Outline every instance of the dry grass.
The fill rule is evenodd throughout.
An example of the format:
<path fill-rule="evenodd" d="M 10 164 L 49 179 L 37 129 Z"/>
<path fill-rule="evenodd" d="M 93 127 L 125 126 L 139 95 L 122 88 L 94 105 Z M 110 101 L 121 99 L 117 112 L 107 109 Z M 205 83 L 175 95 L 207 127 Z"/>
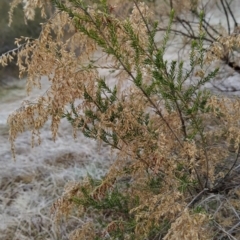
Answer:
<path fill-rule="evenodd" d="M 104 169 L 108 164 L 109 160 L 107 154 L 103 152 L 98 152 L 96 146 L 91 142 L 82 142 L 81 150 L 78 143 L 71 145 L 79 150 L 72 150 L 60 143 L 55 144 L 49 144 L 50 140 L 45 146 L 39 149 L 34 153 L 22 142 L 19 147 L 17 153 L 19 157 L 16 163 L 10 159 L 10 153 L 1 155 L 1 161 L 5 162 L 3 167 L 0 171 L 1 178 L 0 182 L 1 196 L 0 203 L 1 217 L 5 222 L 1 222 L 0 231 L 0 235 L 5 239 L 59 239 L 68 239 L 68 233 L 74 225 L 81 223 L 81 219 L 73 219 L 65 225 L 65 229 L 55 229 L 53 221 L 50 214 L 50 209 L 52 204 L 61 194 L 65 185 L 69 181 L 76 181 L 82 179 L 88 172 L 93 175 L 100 177 L 105 172 Z M 46 146 L 54 148 L 46 150 Z"/>

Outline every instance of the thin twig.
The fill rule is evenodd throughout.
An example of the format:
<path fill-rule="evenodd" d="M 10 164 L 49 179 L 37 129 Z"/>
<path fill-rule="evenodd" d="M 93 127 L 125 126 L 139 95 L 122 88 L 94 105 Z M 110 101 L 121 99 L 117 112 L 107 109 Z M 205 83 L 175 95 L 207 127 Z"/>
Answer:
<path fill-rule="evenodd" d="M 178 103 L 177 100 L 175 102 L 179 116 L 180 118 L 182 130 L 184 135 L 185 139 L 187 138 L 187 133 L 186 128 L 185 121 L 183 117 L 182 112 Z"/>
<path fill-rule="evenodd" d="M 178 17 L 176 18 L 177 22 L 178 22 L 185 28 L 183 29 L 187 29 L 186 30 L 190 36 L 196 37 L 195 36 L 195 35 L 190 23 L 189 22 Z"/>
<path fill-rule="evenodd" d="M 171 127 L 164 117 L 161 112 L 156 105 L 152 100 L 147 94 L 144 90 L 143 88 L 139 87 L 140 89 L 147 99 L 151 104 L 154 108 L 156 113 L 158 114 L 156 115 L 159 115 L 164 122 L 172 133 L 180 145 L 182 148 L 183 146 L 183 145 L 176 134 Z"/>
<path fill-rule="evenodd" d="M 134 0 L 134 3 L 136 7 L 137 8 L 139 13 L 141 16 L 142 20 L 143 20 L 149 34 L 151 34 L 151 32 L 148 25 L 146 20 L 141 11 L 139 8 L 139 7 L 136 1 Z M 155 49 L 156 51 L 158 49 L 154 40 L 152 36 L 153 35 L 150 35 L 152 38 Z"/>
<path fill-rule="evenodd" d="M 206 28 L 209 28 L 215 33 L 219 36 L 222 36 L 221 32 L 220 34 L 211 24 L 209 24 L 208 20 L 207 22 L 204 16 L 203 21 L 203 23 L 206 24 Z M 194 11 L 194 13 L 196 16 L 196 17 L 200 18 L 200 14 L 196 11 Z"/>
<path fill-rule="evenodd" d="M 238 240 L 236 238 L 229 233 L 219 224 L 215 221 L 214 222 L 222 232 L 224 232 L 229 238 L 230 236 L 230 239 L 234 240 Z"/>
<path fill-rule="evenodd" d="M 240 155 L 240 144 L 238 147 L 238 151 L 234 162 L 231 167 L 227 173 L 224 177 L 223 179 L 225 180 L 230 174 L 233 169 L 235 166 Z"/>
<path fill-rule="evenodd" d="M 192 206 L 190 205 L 193 205 L 201 195 L 205 192 L 209 190 L 208 188 L 205 188 L 200 192 L 192 199 L 190 203 L 188 203 L 188 205 L 184 208 L 186 209 L 190 207 Z"/>
<path fill-rule="evenodd" d="M 215 41 L 218 39 L 214 37 L 209 31 L 209 29 L 207 25 L 206 27 L 203 23 L 203 27 L 205 31 L 208 35 L 210 37 Z"/>
<path fill-rule="evenodd" d="M 201 38 L 194 36 L 190 35 L 182 31 L 174 29 L 171 29 L 171 32 L 177 33 L 177 34 L 188 37 L 189 38 L 198 40 Z M 213 43 L 213 40 L 211 40 L 205 37 L 203 37 L 203 41 L 204 40 L 208 42 Z M 156 30 L 161 31 L 165 31 L 168 29 L 166 28 L 159 28 Z"/>
<path fill-rule="evenodd" d="M 228 31 L 229 36 L 230 34 L 230 24 L 228 15 L 226 7 L 224 4 L 223 0 L 221 0 L 221 2 L 225 15 L 227 21 Z"/>
<path fill-rule="evenodd" d="M 32 42 L 28 42 L 24 43 L 15 48 L 8 51 L 4 53 L 3 52 L 1 56 L 0 54 L 0 59 L 2 56 L 6 56 L 6 55 L 15 53 L 20 51 L 26 47 L 28 46 L 26 45 L 30 45 L 34 43 Z M 28 39 L 33 41 L 37 39 Z"/>
<path fill-rule="evenodd" d="M 225 0 L 226 6 L 227 4 L 228 11 L 229 11 L 232 18 L 234 22 L 235 27 L 239 26 L 238 25 L 238 22 L 237 22 L 233 13 L 229 4 L 227 0 Z"/>

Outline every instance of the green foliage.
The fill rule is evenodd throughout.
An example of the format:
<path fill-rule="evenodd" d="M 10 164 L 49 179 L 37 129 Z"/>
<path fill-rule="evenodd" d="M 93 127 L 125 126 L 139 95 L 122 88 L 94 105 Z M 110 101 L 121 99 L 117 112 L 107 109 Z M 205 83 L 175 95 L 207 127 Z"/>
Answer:
<path fill-rule="evenodd" d="M 80 191 L 84 194 L 82 198 L 73 197 L 72 200 L 74 202 L 79 206 L 83 206 L 85 208 L 90 210 L 87 211 L 93 212 L 97 215 L 96 220 L 98 224 L 99 231 L 105 228 L 114 221 L 115 225 L 114 224 L 114 229 L 110 234 L 113 239 L 124 239 L 125 234 L 133 234 L 133 231 L 136 224 L 133 215 L 129 213 L 131 208 L 139 205 L 139 201 L 137 197 L 138 196 L 134 196 L 123 194 L 119 188 L 123 188 L 122 184 L 118 184 L 106 194 L 103 198 L 99 199 L 95 197 L 93 192 L 89 191 L 89 189 L 82 187 Z M 89 180 L 94 187 L 99 187 L 102 182 L 98 180 L 96 180 L 89 176 Z M 103 220 L 101 216 L 107 216 Z M 98 237 L 95 239 L 103 239 Z"/>

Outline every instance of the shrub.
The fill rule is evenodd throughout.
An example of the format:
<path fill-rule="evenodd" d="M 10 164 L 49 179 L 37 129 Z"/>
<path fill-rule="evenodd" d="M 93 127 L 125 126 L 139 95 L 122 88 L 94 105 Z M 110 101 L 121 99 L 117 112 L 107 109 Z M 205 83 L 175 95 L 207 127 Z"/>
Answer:
<path fill-rule="evenodd" d="M 213 203 L 211 196 L 225 196 L 230 202 L 236 213 L 239 209 L 234 201 L 239 192 L 236 186 L 230 184 L 234 176 L 239 154 L 239 109 L 240 99 L 230 99 L 216 96 L 204 89 L 204 85 L 216 76 L 218 69 L 208 70 L 210 62 L 205 53 L 204 42 L 205 36 L 203 11 L 199 15 L 198 38 L 192 42 L 189 54 L 189 69 L 185 68 L 184 60 L 178 61 L 165 61 L 166 47 L 169 39 L 174 17 L 174 10 L 171 10 L 168 25 L 160 44 L 155 43 L 158 24 L 152 20 L 150 11 L 146 4 L 134 2 L 132 12 L 127 18 L 123 19 L 116 14 L 113 7 L 105 1 L 89 6 L 85 1 L 71 0 L 65 1 L 53 0 L 58 11 L 43 26 L 40 37 L 36 40 L 18 39 L 17 43 L 21 49 L 18 54 L 18 63 L 21 74 L 28 71 L 28 92 L 35 85 L 40 85 L 40 76 L 47 75 L 52 87 L 35 102 L 25 102 L 21 109 L 9 116 L 10 138 L 14 155 L 14 142 L 18 134 L 26 129 L 32 129 L 33 139 L 37 134 L 40 144 L 40 129 L 50 117 L 53 139 L 55 139 L 61 119 L 66 118 L 72 125 L 75 133 L 80 130 L 85 136 L 110 145 L 117 153 L 117 158 L 103 179 L 98 180 L 90 176 L 82 182 L 68 184 L 61 198 L 56 201 L 53 208 L 56 220 L 73 213 L 84 219 L 84 224 L 70 235 L 71 239 L 220 239 L 224 236 L 234 239 L 234 235 L 239 236 L 237 215 L 229 214 L 231 225 L 224 222 L 223 212 L 228 209 Z M 109 78 L 99 75 L 99 69 L 107 69 Z M 2 56 L 1 63 L 6 65 L 10 55 Z M 193 84 L 188 83 L 189 77 L 193 77 Z M 26 41 L 22 47 L 21 40 Z"/>

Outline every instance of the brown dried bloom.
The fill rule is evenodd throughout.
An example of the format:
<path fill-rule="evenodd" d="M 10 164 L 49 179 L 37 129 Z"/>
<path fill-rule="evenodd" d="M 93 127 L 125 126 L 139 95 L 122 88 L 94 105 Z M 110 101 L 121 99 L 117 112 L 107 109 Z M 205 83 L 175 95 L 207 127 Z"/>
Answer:
<path fill-rule="evenodd" d="M 167 234 L 163 239 L 166 240 L 183 239 L 190 240 L 194 239 L 199 240 L 208 240 L 212 239 L 211 236 L 207 230 L 207 226 L 206 225 L 208 222 L 207 216 L 204 214 L 198 213 L 200 214 L 191 214 L 188 210 L 184 210 L 183 214 L 178 218 L 176 220 L 174 223 L 172 223 L 171 227 Z"/>

